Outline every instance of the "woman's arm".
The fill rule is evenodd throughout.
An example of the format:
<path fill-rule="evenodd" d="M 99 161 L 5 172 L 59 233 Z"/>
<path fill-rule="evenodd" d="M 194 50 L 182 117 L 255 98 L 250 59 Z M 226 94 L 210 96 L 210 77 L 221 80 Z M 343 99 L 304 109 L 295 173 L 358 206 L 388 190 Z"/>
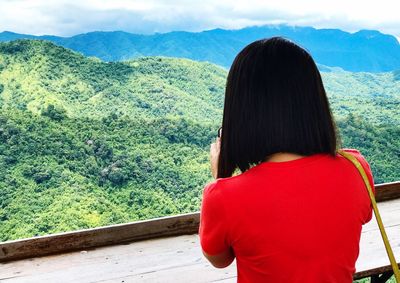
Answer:
<path fill-rule="evenodd" d="M 232 263 L 235 258 L 234 252 L 233 252 L 232 248 L 229 249 L 219 254 L 213 255 L 208 255 L 203 249 L 203 254 L 212 265 L 217 268 L 224 268 L 228 266 Z"/>
<path fill-rule="evenodd" d="M 220 151 L 220 139 L 221 138 L 217 137 L 215 142 L 211 144 L 210 149 L 210 158 L 211 170 L 212 176 L 216 179 L 217 179 L 218 167 L 218 162 Z"/>
<path fill-rule="evenodd" d="M 212 255 L 211 255 L 207 253 L 203 250 L 202 251 L 203 254 L 212 265 L 217 268 L 224 268 L 228 266 L 232 263 L 235 258 L 235 256 L 232 248 L 228 248 L 223 252 L 218 254 Z M 211 144 L 210 151 L 210 155 L 211 171 L 212 175 L 216 180 L 217 176 L 218 166 L 218 161 L 220 150 L 220 139 L 221 138 L 217 137 L 215 142 Z"/>

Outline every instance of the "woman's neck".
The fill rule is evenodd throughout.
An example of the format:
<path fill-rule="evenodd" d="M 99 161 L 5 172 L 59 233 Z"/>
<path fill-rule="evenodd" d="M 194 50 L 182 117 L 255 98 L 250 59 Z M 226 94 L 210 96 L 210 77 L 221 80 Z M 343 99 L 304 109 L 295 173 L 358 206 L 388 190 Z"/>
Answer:
<path fill-rule="evenodd" d="M 267 162 L 282 162 L 294 160 L 305 157 L 305 156 L 292 153 L 283 152 L 279 152 L 270 155 L 264 160 Z"/>

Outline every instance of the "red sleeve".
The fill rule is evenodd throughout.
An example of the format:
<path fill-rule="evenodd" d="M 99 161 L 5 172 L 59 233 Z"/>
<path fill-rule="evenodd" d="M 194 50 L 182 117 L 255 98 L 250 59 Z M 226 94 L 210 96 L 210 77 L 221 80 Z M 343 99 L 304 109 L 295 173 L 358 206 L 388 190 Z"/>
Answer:
<path fill-rule="evenodd" d="M 363 166 L 364 170 L 365 171 L 370 183 L 370 185 L 375 196 L 376 193 L 375 192 L 374 180 L 373 176 L 372 171 L 369 164 L 365 158 L 361 153 L 361 152 L 356 149 L 343 149 L 347 152 L 350 153 L 357 158 L 357 159 L 361 164 Z M 368 222 L 372 219 L 372 213 L 373 209 L 372 208 L 372 203 L 368 214 L 366 217 L 364 224 Z"/>
<path fill-rule="evenodd" d="M 227 220 L 222 202 L 221 201 L 219 192 L 216 188 L 216 183 L 215 182 L 206 185 L 203 191 L 203 197 L 201 206 L 199 231 L 200 243 L 203 250 L 210 255 L 215 255 L 225 251 L 229 248 L 227 237 Z"/>

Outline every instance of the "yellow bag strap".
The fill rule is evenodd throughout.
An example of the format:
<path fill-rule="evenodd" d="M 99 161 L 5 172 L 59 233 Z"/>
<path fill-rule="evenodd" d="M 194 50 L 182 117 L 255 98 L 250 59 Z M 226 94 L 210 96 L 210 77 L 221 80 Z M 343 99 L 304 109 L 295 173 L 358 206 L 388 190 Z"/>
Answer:
<path fill-rule="evenodd" d="M 397 283 L 400 283 L 400 273 L 398 265 L 395 258 L 390 244 L 379 212 L 376 202 L 374 193 L 373 192 L 368 178 L 366 174 L 364 169 L 359 161 L 351 154 L 340 149 L 338 152 L 341 155 L 352 162 L 356 167 L 360 173 L 364 181 L 368 191 L 369 197 L 370 197 L 374 212 L 379 228 L 386 250 L 388 256 L 392 267 L 395 278 Z"/>

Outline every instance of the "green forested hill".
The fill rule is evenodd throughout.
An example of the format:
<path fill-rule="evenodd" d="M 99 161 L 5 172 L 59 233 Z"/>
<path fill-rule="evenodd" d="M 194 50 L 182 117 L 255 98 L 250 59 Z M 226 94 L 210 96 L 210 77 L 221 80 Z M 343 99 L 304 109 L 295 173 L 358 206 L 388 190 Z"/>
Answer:
<path fill-rule="evenodd" d="M 53 104 L 58 110 L 65 111 L 68 117 L 89 117 L 97 119 L 116 112 L 121 112 L 132 117 L 156 117 L 179 116 L 206 121 L 214 121 L 216 117 L 220 117 L 223 100 L 222 95 L 226 71 L 211 64 L 199 63 L 188 60 L 157 57 L 144 58 L 122 63 L 118 62 L 106 63 L 94 58 L 87 58 L 77 53 L 44 41 L 30 41 L 22 40 L 0 45 L 0 82 L 3 86 L 3 92 L 0 98 L 0 106 L 7 107 L 16 107 L 36 114 L 41 113 L 48 104 Z"/>
<path fill-rule="evenodd" d="M 48 42 L 32 40 L 20 40 L 0 45 L 0 240 L 5 240 L 135 220 L 198 210 L 203 185 L 211 180 L 208 161 L 209 144 L 214 140 L 217 128 L 221 122 L 226 70 L 214 65 L 182 59 L 159 57 L 146 57 L 127 62 L 106 63 L 94 58 L 88 58 Z M 331 72 L 322 74 L 342 135 L 345 147 L 357 147 L 369 160 L 377 183 L 400 180 L 399 161 L 400 136 L 399 115 L 400 83 L 397 73 L 370 74 L 366 73 Z"/>

